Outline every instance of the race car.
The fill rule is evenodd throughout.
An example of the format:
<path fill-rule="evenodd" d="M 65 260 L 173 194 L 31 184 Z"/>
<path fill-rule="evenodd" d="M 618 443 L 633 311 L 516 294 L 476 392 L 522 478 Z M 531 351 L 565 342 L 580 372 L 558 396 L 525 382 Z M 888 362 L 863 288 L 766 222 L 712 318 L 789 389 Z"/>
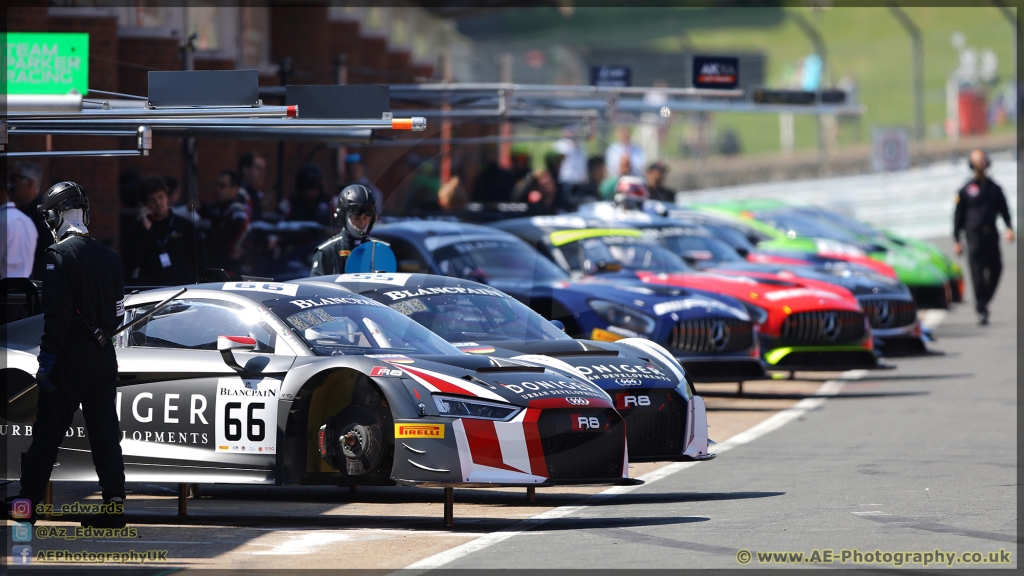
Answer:
<path fill-rule="evenodd" d="M 629 218 L 633 226 L 656 240 L 697 270 L 725 274 L 744 275 L 752 273 L 773 274 L 781 279 L 805 278 L 840 286 L 850 291 L 857 298 L 872 328 L 875 350 L 887 356 L 920 354 L 928 352 L 922 336 L 922 326 L 917 316 L 917 306 L 908 288 L 897 280 L 857 265 L 839 261 L 814 264 L 807 262 L 769 262 L 740 257 L 729 245 L 720 240 L 707 228 L 669 219 L 640 214 Z"/>
<path fill-rule="evenodd" d="M 396 273 L 392 274 L 350 274 L 312 279 L 308 281 L 330 281 L 375 300 L 418 322 L 465 352 L 545 364 L 566 362 L 603 389 L 614 399 L 616 410 L 625 418 L 630 462 L 674 460 L 678 461 L 706 460 L 715 457 L 707 452 L 707 424 L 703 398 L 694 394 L 683 369 L 667 350 L 652 341 L 634 338 L 605 342 L 572 339 L 556 326 L 517 300 L 492 287 L 467 280 L 437 275 Z M 545 388 L 538 386 L 534 392 L 539 394 Z"/>
<path fill-rule="evenodd" d="M 794 372 L 798 370 L 840 370 L 881 367 L 874 351 L 870 326 L 856 298 L 846 288 L 806 278 L 783 279 L 766 273 L 722 274 L 699 273 L 654 239 L 633 228 L 579 228 L 588 224 L 586 218 L 569 217 L 525 218 L 501 222 L 494 226 L 520 235 L 553 261 L 562 263 L 568 271 L 586 275 L 599 274 L 610 281 L 621 278 L 637 277 L 648 286 L 668 286 L 705 291 L 733 297 L 744 305 L 759 328 L 758 335 L 763 358 L 770 369 Z M 588 269 L 582 263 L 599 261 L 616 263 L 623 270 L 611 273 Z"/>
<path fill-rule="evenodd" d="M 891 266 L 896 272 L 898 279 L 909 287 L 919 308 L 948 308 L 953 296 L 951 277 L 934 264 L 931 256 L 905 243 L 901 245 L 883 236 L 869 238 L 796 208 L 757 201 L 733 201 L 695 206 L 696 209 L 737 219 L 757 229 L 772 238 L 757 244 L 759 251 L 785 255 L 807 252 L 845 259 L 868 257 Z"/>
<path fill-rule="evenodd" d="M 683 366 L 694 382 L 737 382 L 769 378 L 760 357 L 756 327 L 741 302 L 736 299 L 686 287 L 664 286 L 641 282 L 633 275 L 613 277 L 611 282 L 593 277 L 574 282 L 567 272 L 544 257 L 515 235 L 487 226 L 426 220 L 383 225 L 374 228 L 374 236 L 389 243 L 396 256 L 399 272 L 427 272 L 480 282 L 510 295 L 546 318 L 561 322 L 569 336 L 604 341 L 613 341 L 625 338 L 646 338 L 666 348 Z M 595 271 L 617 269 L 619 265 L 608 259 L 581 263 L 584 268 Z"/>
<path fill-rule="evenodd" d="M 128 481 L 189 483 L 468 486 L 544 486 L 560 484 L 629 483 L 625 425 L 608 393 L 575 370 L 464 353 L 394 309 L 330 283 L 222 282 L 154 290 L 130 295 L 125 303 L 125 330 L 115 337 L 119 368 L 117 402 Z M 7 440 L 6 480 L 20 477 L 20 456 L 30 444 L 38 391 L 33 378 L 44 317 L 39 315 L 8 324 L 5 331 L 7 401 L 1 423 Z M 95 480 L 84 420 L 78 412 L 61 448 L 53 480 Z"/>
<path fill-rule="evenodd" d="M 814 206 L 806 206 L 797 208 L 801 212 L 808 213 L 825 220 L 830 223 L 844 228 L 869 239 L 887 240 L 901 247 L 916 251 L 928 257 L 929 261 L 947 276 L 950 281 L 952 302 L 962 302 L 964 291 L 964 282 L 963 271 L 957 262 L 930 243 L 914 239 L 901 237 L 888 231 L 880 231 L 868 225 L 837 211 Z"/>

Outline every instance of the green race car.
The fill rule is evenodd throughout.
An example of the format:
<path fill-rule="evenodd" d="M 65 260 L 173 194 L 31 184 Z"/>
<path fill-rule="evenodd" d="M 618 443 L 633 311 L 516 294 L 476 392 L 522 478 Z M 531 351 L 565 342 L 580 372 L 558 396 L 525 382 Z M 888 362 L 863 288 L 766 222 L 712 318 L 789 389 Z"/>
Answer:
<path fill-rule="evenodd" d="M 781 256 L 807 254 L 847 261 L 886 272 L 872 262 L 878 262 L 891 268 L 899 280 L 908 286 L 920 308 L 947 308 L 951 302 L 959 301 L 963 293 L 963 274 L 959 266 L 937 249 L 924 242 L 901 238 L 890 233 L 883 233 L 840 213 L 817 207 L 794 207 L 779 201 L 762 199 L 750 199 L 692 206 L 695 210 L 728 218 L 743 223 L 759 236 L 758 250 Z"/>

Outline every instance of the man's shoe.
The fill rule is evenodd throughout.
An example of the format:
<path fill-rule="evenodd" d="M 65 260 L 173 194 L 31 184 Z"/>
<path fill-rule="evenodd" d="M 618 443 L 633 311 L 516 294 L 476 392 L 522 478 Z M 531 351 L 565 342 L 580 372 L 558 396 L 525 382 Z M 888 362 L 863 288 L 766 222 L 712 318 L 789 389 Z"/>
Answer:
<path fill-rule="evenodd" d="M 985 312 L 980 312 L 979 315 L 979 325 L 985 326 L 984 325 L 989 325 L 989 314 L 986 310 Z"/>
<path fill-rule="evenodd" d="M 124 506 L 123 501 L 119 498 L 115 498 L 110 501 L 105 503 L 104 506 L 109 509 L 98 514 L 94 514 L 86 517 L 81 523 L 82 527 L 101 528 L 122 528 L 126 526 L 126 521 L 123 512 Z"/>

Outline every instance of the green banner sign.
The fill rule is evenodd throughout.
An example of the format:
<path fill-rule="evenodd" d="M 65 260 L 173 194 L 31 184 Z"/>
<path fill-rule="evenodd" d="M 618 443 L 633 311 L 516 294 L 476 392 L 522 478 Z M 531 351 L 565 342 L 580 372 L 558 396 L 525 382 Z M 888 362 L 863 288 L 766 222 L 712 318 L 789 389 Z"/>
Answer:
<path fill-rule="evenodd" d="M 5 81 L 4 92 L 8 94 L 67 94 L 73 89 L 84 95 L 88 89 L 89 33 L 12 33 L 5 34 Z"/>

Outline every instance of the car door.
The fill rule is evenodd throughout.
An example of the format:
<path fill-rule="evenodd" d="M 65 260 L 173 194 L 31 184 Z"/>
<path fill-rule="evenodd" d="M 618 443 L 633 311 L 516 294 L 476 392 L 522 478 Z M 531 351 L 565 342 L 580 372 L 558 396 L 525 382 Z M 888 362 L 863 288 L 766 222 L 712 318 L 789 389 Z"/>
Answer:
<path fill-rule="evenodd" d="M 252 302 L 211 297 L 194 297 L 175 300 L 140 324 L 117 337 L 119 372 L 117 400 L 127 478 L 133 481 L 196 482 L 271 482 L 277 446 L 277 411 L 281 384 L 296 355 Z M 253 351 L 231 353 L 241 370 L 229 366 L 217 348 L 217 336 L 247 336 L 257 341 Z M 153 308 L 151 303 L 127 309 L 128 320 Z"/>

